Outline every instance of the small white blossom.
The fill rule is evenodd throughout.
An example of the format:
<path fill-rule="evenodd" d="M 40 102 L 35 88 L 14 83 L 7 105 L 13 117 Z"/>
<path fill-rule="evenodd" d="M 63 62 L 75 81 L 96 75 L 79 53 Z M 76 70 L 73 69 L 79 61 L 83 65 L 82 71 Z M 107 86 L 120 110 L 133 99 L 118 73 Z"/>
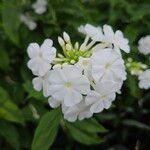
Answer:
<path fill-rule="evenodd" d="M 40 14 L 44 14 L 42 13 L 46 12 L 47 6 L 47 0 L 37 0 L 32 6 L 33 10 L 34 8 L 35 13 Z"/>
<path fill-rule="evenodd" d="M 139 87 L 143 89 L 149 89 L 150 87 L 150 69 L 148 69 L 145 71 L 140 75 L 139 76 Z"/>
<path fill-rule="evenodd" d="M 52 40 L 48 39 L 46 39 L 41 46 L 41 47 L 36 43 L 32 43 L 28 46 L 27 51 L 30 58 L 30 59 L 27 65 L 28 65 L 28 66 L 32 71 L 32 72 L 34 75 L 43 76 L 50 70 L 51 66 L 51 64 L 50 64 L 54 59 L 56 56 L 56 49 L 52 46 L 53 44 Z"/>
<path fill-rule="evenodd" d="M 130 51 L 130 48 L 128 42 L 129 44 L 128 39 L 124 38 L 123 33 L 119 30 L 117 30 L 114 34 L 114 32 L 111 26 L 107 25 L 105 25 L 104 24 L 103 29 L 104 34 L 102 42 L 108 43 L 108 45 L 111 44 L 113 44 L 115 50 L 119 53 L 120 53 L 120 49 L 126 52 L 127 53 L 131 52 Z"/>
<path fill-rule="evenodd" d="M 139 44 L 138 48 L 140 53 L 147 55 L 150 54 L 150 35 L 148 35 L 146 36 L 141 38 L 138 43 Z"/>
<path fill-rule="evenodd" d="M 47 97 L 49 96 L 49 92 L 50 84 L 49 78 L 51 71 L 49 71 L 43 76 L 35 77 L 32 81 L 34 89 L 37 91 L 41 91 L 43 88 L 43 94 L 46 98 Z"/>
<path fill-rule="evenodd" d="M 85 104 L 84 97 L 83 99 L 80 103 L 76 105 L 71 107 L 67 107 L 63 105 L 62 106 L 62 111 L 64 115 L 64 118 L 69 121 L 72 122 L 76 121 L 77 119 L 82 120 L 86 118 L 90 118 L 93 114 L 90 110 L 90 106 L 88 106 Z"/>
<path fill-rule="evenodd" d="M 92 74 L 93 78 L 97 81 L 106 81 L 111 79 L 112 81 L 121 83 L 120 82 L 126 79 L 126 75 L 124 63 L 123 59 L 121 58 L 117 52 L 112 50 L 113 49 L 107 48 L 106 49 L 102 49 L 96 50 L 95 51 L 91 57 L 92 70 Z"/>
<path fill-rule="evenodd" d="M 82 99 L 82 94 L 87 94 L 90 90 L 90 85 L 88 80 L 86 76 L 82 75 L 82 73 L 80 69 L 75 66 L 70 66 L 68 65 L 61 69 L 57 69 L 53 70 L 53 71 L 50 77 L 50 84 L 51 82 L 50 90 L 50 94 L 56 99 L 61 99 L 64 101 L 64 105 L 68 106 L 72 106 L 79 103 Z"/>
<path fill-rule="evenodd" d="M 21 15 L 20 18 L 21 22 L 23 22 L 29 29 L 30 30 L 34 30 L 37 26 L 36 22 L 33 20 L 31 16 L 27 15 Z"/>
<path fill-rule="evenodd" d="M 86 36 L 91 38 L 91 39 L 95 41 L 99 40 L 103 40 L 102 39 L 103 36 L 101 27 L 94 27 L 94 26 L 90 24 L 86 24 L 85 26 L 81 25 L 78 29 L 78 31 L 86 35 Z"/>
<path fill-rule="evenodd" d="M 112 101 L 114 101 L 116 96 L 115 91 L 116 93 L 117 88 L 118 88 L 115 82 L 110 81 L 106 81 L 104 82 L 100 82 L 95 85 L 94 90 L 93 90 L 90 92 L 88 94 L 85 100 L 86 104 L 89 105 L 90 105 L 90 111 L 93 113 L 97 113 L 103 111 L 103 109 L 108 109 L 111 105 Z"/>

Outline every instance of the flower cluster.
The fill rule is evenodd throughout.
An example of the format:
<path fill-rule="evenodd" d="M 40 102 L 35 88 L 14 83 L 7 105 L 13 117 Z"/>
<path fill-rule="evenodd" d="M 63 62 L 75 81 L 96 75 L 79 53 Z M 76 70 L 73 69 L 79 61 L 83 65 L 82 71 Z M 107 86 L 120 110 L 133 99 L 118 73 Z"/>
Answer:
<path fill-rule="evenodd" d="M 130 71 L 131 75 L 136 75 L 138 77 L 139 83 L 139 87 L 143 89 L 147 89 L 146 90 L 150 88 L 150 69 L 148 69 L 148 65 L 144 64 L 140 62 L 135 61 L 134 62 L 132 58 L 128 58 L 126 65 L 127 69 Z M 138 43 L 138 48 L 140 53 L 148 56 L 150 53 L 150 35 L 148 35 L 146 36 L 141 38 Z"/>
<path fill-rule="evenodd" d="M 115 33 L 110 25 L 104 25 L 103 28 L 99 27 L 95 27 L 89 24 L 84 25 L 86 26 L 80 26 L 77 30 L 85 35 L 85 40 L 81 45 L 77 42 L 73 44 L 69 35 L 65 31 L 62 37 L 58 37 L 58 41 L 62 49 L 62 53 L 54 48 L 52 40 L 46 39 L 40 47 L 37 43 L 31 43 L 28 47 L 27 51 L 30 58 L 28 65 L 29 68 L 36 77 L 34 78 L 32 82 L 35 90 L 39 91 L 43 90 L 43 95 L 48 98 L 48 103 L 52 108 L 61 107 L 65 119 L 72 122 L 78 119 L 80 120 L 91 117 L 94 113 L 98 113 L 110 107 L 116 96 L 116 93 L 120 93 L 121 88 L 126 77 L 126 73 L 125 68 L 124 61 L 121 54 L 121 50 L 127 53 L 131 52 L 128 44 L 128 40 L 124 37 L 122 32 L 118 30 Z"/>

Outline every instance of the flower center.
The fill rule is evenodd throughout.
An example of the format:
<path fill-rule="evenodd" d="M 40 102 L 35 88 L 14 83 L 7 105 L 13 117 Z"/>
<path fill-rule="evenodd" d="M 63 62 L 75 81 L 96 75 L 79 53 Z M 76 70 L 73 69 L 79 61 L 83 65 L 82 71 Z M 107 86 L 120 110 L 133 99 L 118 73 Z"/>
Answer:
<path fill-rule="evenodd" d="M 108 62 L 107 64 L 106 62 L 105 67 L 106 70 L 110 68 L 110 64 Z"/>
<path fill-rule="evenodd" d="M 64 85 L 66 88 L 71 88 L 72 87 L 72 83 L 70 82 L 65 82 Z"/>

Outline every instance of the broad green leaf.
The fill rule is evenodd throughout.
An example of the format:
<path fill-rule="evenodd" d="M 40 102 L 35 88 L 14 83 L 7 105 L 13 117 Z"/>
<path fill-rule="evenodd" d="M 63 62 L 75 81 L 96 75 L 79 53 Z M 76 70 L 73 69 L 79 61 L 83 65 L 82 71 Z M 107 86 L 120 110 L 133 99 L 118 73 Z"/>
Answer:
<path fill-rule="evenodd" d="M 20 110 L 17 106 L 16 104 L 11 101 L 7 92 L 1 87 L 0 88 L 0 118 L 2 118 L 6 120 L 19 123 L 23 124 L 24 122 L 24 118 L 21 111 Z"/>
<path fill-rule="evenodd" d="M 35 133 L 32 145 L 32 150 L 48 150 L 50 146 L 51 146 L 54 141 L 55 138 L 57 134 L 59 122 L 60 121 L 60 117 L 61 117 L 59 109 L 55 109 L 51 111 L 46 113 L 41 119 L 39 124 L 35 132 Z"/>
<path fill-rule="evenodd" d="M 20 6 L 17 0 L 3 0 L 2 13 L 2 19 L 3 27 L 5 31 L 6 34 L 12 42 L 18 46 L 20 45 L 19 40 L 18 30 L 20 23 Z"/>
<path fill-rule="evenodd" d="M 104 133 L 108 131 L 97 121 L 97 120 L 93 118 L 94 119 L 88 119 L 81 121 L 77 121 L 74 123 L 73 124 L 74 126 L 79 127 L 80 127 L 80 129 L 87 131 L 85 132 L 96 133 Z"/>
<path fill-rule="evenodd" d="M 20 149 L 19 136 L 18 132 L 14 126 L 13 125 L 3 121 L 4 122 L 0 121 L 0 135 L 2 135 L 5 139 L 15 150 L 19 150 Z"/>
<path fill-rule="evenodd" d="M 98 136 L 96 133 L 100 132 L 104 132 L 106 131 L 102 125 L 101 126 L 100 124 L 98 128 L 98 123 L 96 120 L 82 120 L 84 121 L 79 121 L 75 123 L 72 123 L 66 122 L 66 126 L 69 132 L 74 139 L 79 142 L 83 144 L 90 145 L 94 144 L 98 144 L 102 142 L 103 140 L 99 137 Z"/>

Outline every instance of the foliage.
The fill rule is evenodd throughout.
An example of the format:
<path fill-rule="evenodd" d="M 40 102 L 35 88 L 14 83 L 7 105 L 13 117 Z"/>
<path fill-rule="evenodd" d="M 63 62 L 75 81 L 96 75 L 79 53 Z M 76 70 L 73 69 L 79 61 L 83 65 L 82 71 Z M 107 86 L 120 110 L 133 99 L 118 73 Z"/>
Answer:
<path fill-rule="evenodd" d="M 116 29 L 122 30 L 130 41 L 131 49 L 131 57 L 144 63 L 148 63 L 148 60 L 142 55 L 138 53 L 137 46 L 138 39 L 142 36 L 149 34 L 150 30 L 149 15 L 150 17 L 150 5 L 148 0 L 62 0 L 48 0 L 48 9 L 44 14 L 40 15 L 35 14 L 31 7 L 34 0 L 4 0 L 0 2 L 0 75 L 1 79 L 0 84 L 0 149 L 5 150 L 12 149 L 16 150 L 23 149 L 40 149 L 47 150 L 51 145 L 51 149 L 64 149 L 68 150 L 75 149 L 100 149 L 117 148 L 133 149 L 136 147 L 139 149 L 144 150 L 149 148 L 150 132 L 150 124 L 149 120 L 150 110 L 149 111 L 150 103 L 150 95 L 149 91 L 139 90 L 137 84 L 137 78 L 129 75 L 122 90 L 122 94 L 118 95 L 113 107 L 110 109 L 94 116 L 94 118 L 72 124 L 63 120 L 59 111 L 60 110 L 50 110 L 46 100 L 41 94 L 34 91 L 31 85 L 32 76 L 26 65 L 28 58 L 27 59 L 26 49 L 29 43 L 34 42 L 40 43 L 47 37 L 57 40 L 58 35 L 65 31 L 71 34 L 72 38 L 76 38 L 80 41 L 82 39 L 76 31 L 78 26 L 82 24 L 89 23 L 96 25 L 110 24 Z M 20 22 L 20 15 L 25 12 L 29 12 L 34 18 L 38 25 L 34 31 L 30 31 L 24 24 Z M 125 59 L 130 56 L 124 55 Z M 57 45 L 54 45 L 59 49 L 61 48 Z"/>

